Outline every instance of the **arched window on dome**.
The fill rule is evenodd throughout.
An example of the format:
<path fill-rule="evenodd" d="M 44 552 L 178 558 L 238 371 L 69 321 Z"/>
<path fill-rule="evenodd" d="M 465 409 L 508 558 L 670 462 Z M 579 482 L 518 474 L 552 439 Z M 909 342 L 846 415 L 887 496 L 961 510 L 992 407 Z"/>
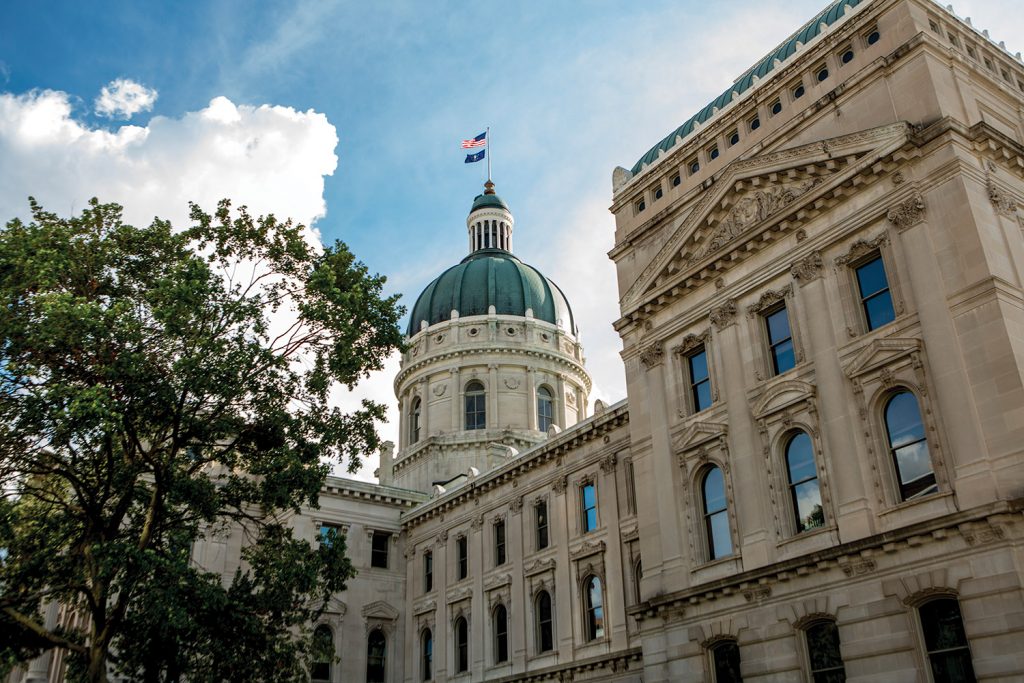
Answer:
<path fill-rule="evenodd" d="M 537 389 L 537 423 L 539 431 L 546 432 L 553 423 L 553 397 L 549 388 L 543 385 Z"/>
<path fill-rule="evenodd" d="M 486 392 L 482 383 L 478 381 L 471 381 L 466 385 L 465 392 L 465 430 L 481 430 L 486 428 Z"/>
<path fill-rule="evenodd" d="M 420 439 L 420 431 L 422 404 L 421 398 L 417 397 L 413 399 L 410 414 L 410 428 L 409 437 L 410 444 L 416 444 Z"/>

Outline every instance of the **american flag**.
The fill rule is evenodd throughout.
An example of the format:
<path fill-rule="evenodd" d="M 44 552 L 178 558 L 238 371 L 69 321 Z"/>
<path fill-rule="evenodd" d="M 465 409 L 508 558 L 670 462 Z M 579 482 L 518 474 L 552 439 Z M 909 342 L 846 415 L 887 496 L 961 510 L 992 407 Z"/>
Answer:
<path fill-rule="evenodd" d="M 486 146 L 486 132 L 484 132 L 471 139 L 462 140 L 462 149 L 469 149 Z"/>

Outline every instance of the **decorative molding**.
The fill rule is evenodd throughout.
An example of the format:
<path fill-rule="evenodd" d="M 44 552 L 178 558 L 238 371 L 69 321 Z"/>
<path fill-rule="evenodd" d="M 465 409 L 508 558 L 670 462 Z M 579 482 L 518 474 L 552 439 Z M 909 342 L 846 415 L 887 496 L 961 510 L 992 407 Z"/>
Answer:
<path fill-rule="evenodd" d="M 556 561 L 555 558 L 542 559 L 544 560 L 539 559 L 534 561 L 531 563 L 524 564 L 523 570 L 524 576 L 532 576 L 547 571 L 553 571 L 556 565 Z"/>
<path fill-rule="evenodd" d="M 373 619 L 389 621 L 393 621 L 397 619 L 400 613 L 396 608 L 383 601 L 374 601 L 364 606 L 361 611 L 362 616 L 366 619 Z"/>
<path fill-rule="evenodd" d="M 471 522 L 471 527 L 474 529 L 478 529 L 482 526 L 484 521 L 484 517 L 482 513 L 474 516 Z"/>
<path fill-rule="evenodd" d="M 603 553 L 605 549 L 606 545 L 604 541 L 591 542 L 585 541 L 582 544 L 574 549 L 570 548 L 570 555 L 571 559 L 575 560 L 580 558 Z"/>
<path fill-rule="evenodd" d="M 413 604 L 413 613 L 418 616 L 426 613 L 435 612 L 437 604 L 435 599 L 431 598 L 426 600 L 422 600 Z"/>
<path fill-rule="evenodd" d="M 709 314 L 710 321 L 718 331 L 724 330 L 735 322 L 737 311 L 737 305 L 735 300 L 729 300 L 718 306 L 712 308 Z"/>
<path fill-rule="evenodd" d="M 439 547 L 443 547 L 446 545 L 448 538 L 448 532 L 445 528 L 437 534 L 435 541 L 435 545 Z"/>
<path fill-rule="evenodd" d="M 840 562 L 839 567 L 847 577 L 859 576 L 873 572 L 877 569 L 877 563 L 871 559 L 861 559 L 850 562 Z"/>
<path fill-rule="evenodd" d="M 514 377 L 506 377 L 504 380 L 504 384 L 508 389 L 513 390 L 518 389 L 521 383 L 519 379 Z"/>
<path fill-rule="evenodd" d="M 446 600 L 448 604 L 471 598 L 473 591 L 472 585 L 462 586 L 448 591 L 446 595 Z"/>
<path fill-rule="evenodd" d="M 987 181 L 987 194 L 998 215 L 1007 216 L 1015 216 L 1017 213 L 1017 201 L 1009 194 L 1001 189 L 989 178 Z"/>
<path fill-rule="evenodd" d="M 1001 540 L 1006 536 L 1005 529 L 1000 526 L 988 522 L 975 525 L 965 525 L 960 528 L 961 533 L 966 542 L 971 546 L 982 545 Z"/>
<path fill-rule="evenodd" d="M 613 473 L 615 471 L 618 459 L 616 454 L 613 453 L 608 455 L 600 461 L 600 467 L 603 472 L 607 474 Z"/>
<path fill-rule="evenodd" d="M 567 475 L 563 475 L 558 477 L 553 481 L 552 486 L 554 493 L 561 495 L 566 491 L 567 485 Z"/>
<path fill-rule="evenodd" d="M 440 397 L 444 395 L 446 391 L 447 387 L 447 382 L 439 382 L 432 387 L 432 392 L 436 397 Z"/>
<path fill-rule="evenodd" d="M 821 277 L 823 261 L 820 252 L 814 251 L 796 262 L 791 267 L 791 273 L 793 277 L 799 281 L 802 286 L 813 280 Z"/>
<path fill-rule="evenodd" d="M 743 595 L 747 603 L 754 602 L 759 602 L 768 598 L 771 596 L 771 586 L 767 585 L 759 585 L 743 592 Z"/>
<path fill-rule="evenodd" d="M 510 503 L 509 508 L 512 514 L 518 514 L 521 512 L 523 505 L 523 496 L 520 495 L 512 499 Z"/>
<path fill-rule="evenodd" d="M 703 421 L 695 421 L 672 442 L 673 450 L 678 453 L 684 451 L 689 450 L 713 440 L 724 442 L 728 431 L 728 425 L 724 423 L 718 423 Z"/>
<path fill-rule="evenodd" d="M 905 230 L 919 223 L 924 219 L 925 205 L 923 198 L 919 195 L 915 195 L 895 205 L 887 213 L 887 219 L 899 230 Z"/>
<path fill-rule="evenodd" d="M 786 298 L 790 296 L 792 292 L 792 287 L 788 285 L 777 291 L 769 290 L 763 292 L 756 303 L 747 307 L 747 313 L 748 317 L 753 317 L 761 313 L 779 303 L 784 302 Z"/>
<path fill-rule="evenodd" d="M 710 336 L 710 330 L 706 330 L 700 334 L 690 334 L 686 335 L 680 344 L 676 346 L 672 349 L 673 353 L 677 355 L 685 355 L 706 343 Z"/>
<path fill-rule="evenodd" d="M 574 392 L 570 391 L 565 391 L 565 398 L 568 405 L 575 407 L 577 402 L 576 397 Z"/>
<path fill-rule="evenodd" d="M 512 584 L 512 576 L 508 573 L 503 573 L 486 578 L 483 583 L 484 590 L 491 590 Z"/>
<path fill-rule="evenodd" d="M 650 370 L 662 363 L 664 354 L 663 345 L 659 342 L 654 342 L 644 347 L 640 352 L 639 357 L 646 370 Z"/>
<path fill-rule="evenodd" d="M 837 267 L 843 267 L 879 250 L 887 242 L 887 236 L 883 234 L 871 240 L 859 239 L 852 244 L 848 252 L 835 258 L 834 262 Z"/>

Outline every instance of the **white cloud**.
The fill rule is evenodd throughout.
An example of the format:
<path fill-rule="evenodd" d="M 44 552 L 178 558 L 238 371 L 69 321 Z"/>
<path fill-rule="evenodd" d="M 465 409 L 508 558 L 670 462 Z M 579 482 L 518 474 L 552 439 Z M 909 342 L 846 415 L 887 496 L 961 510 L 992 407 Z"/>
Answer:
<path fill-rule="evenodd" d="M 110 118 L 121 118 L 127 120 L 137 113 L 151 110 L 158 96 L 157 91 L 129 79 L 120 78 L 112 81 L 101 89 L 100 95 L 95 102 L 95 110 L 98 115 Z"/>
<path fill-rule="evenodd" d="M 35 196 L 48 210 L 68 214 L 80 210 L 92 196 L 124 205 L 126 221 L 143 226 L 159 215 L 177 225 L 187 225 L 188 201 L 194 201 L 211 211 L 220 198 L 231 198 L 235 205 L 246 204 L 254 214 L 272 213 L 308 224 L 325 214 L 324 176 L 331 175 L 337 166 L 335 129 L 323 114 L 278 106 L 237 106 L 222 96 L 214 99 L 207 108 L 173 118 L 156 116 L 145 126 L 123 125 L 112 131 L 90 128 L 73 117 L 70 95 L 57 91 L 34 91 L 18 95 L 0 93 L 0 206 L 1 219 L 28 215 L 27 195 Z"/>

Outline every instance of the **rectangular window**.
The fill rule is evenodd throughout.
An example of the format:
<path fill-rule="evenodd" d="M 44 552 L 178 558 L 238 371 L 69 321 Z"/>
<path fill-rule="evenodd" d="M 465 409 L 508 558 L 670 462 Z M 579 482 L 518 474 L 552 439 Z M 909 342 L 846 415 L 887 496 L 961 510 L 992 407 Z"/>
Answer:
<path fill-rule="evenodd" d="M 645 210 L 646 206 L 645 199 L 641 198 L 634 203 L 634 210 L 635 214 L 639 214 Z"/>
<path fill-rule="evenodd" d="M 536 504 L 535 510 L 536 518 L 536 548 L 539 550 L 547 548 L 549 544 L 549 531 L 548 514 L 546 501 L 541 501 Z"/>
<path fill-rule="evenodd" d="M 333 539 L 340 538 L 343 534 L 341 527 L 331 524 L 320 523 L 318 532 L 320 544 L 330 547 Z"/>
<path fill-rule="evenodd" d="M 633 514 L 637 512 L 635 481 L 634 466 L 631 459 L 626 462 L 625 473 L 626 473 L 627 495 L 627 507 L 629 512 Z"/>
<path fill-rule="evenodd" d="M 864 313 L 868 331 L 875 329 L 893 321 L 895 317 L 895 313 L 883 262 L 881 256 L 877 256 L 871 260 L 855 268 L 860 299 Z"/>
<path fill-rule="evenodd" d="M 653 198 L 655 200 L 662 198 L 663 194 L 663 190 L 660 184 L 654 188 L 652 192 Z"/>
<path fill-rule="evenodd" d="M 504 521 L 500 521 L 494 524 L 494 564 L 497 566 L 504 564 L 506 560 L 506 530 Z"/>
<path fill-rule="evenodd" d="M 706 351 L 705 347 L 701 346 L 698 350 L 686 356 L 689 375 L 690 389 L 694 413 L 702 411 L 711 406 L 712 398 Z"/>
<path fill-rule="evenodd" d="M 468 574 L 468 539 L 464 536 L 460 536 L 456 542 L 457 566 L 457 579 L 460 580 L 467 578 Z"/>
<path fill-rule="evenodd" d="M 596 490 L 594 484 L 586 484 L 581 487 L 582 521 L 582 528 L 583 532 L 589 532 L 597 528 L 597 513 Z"/>
<path fill-rule="evenodd" d="M 430 592 L 433 588 L 433 563 L 432 552 L 429 551 L 424 553 L 423 582 L 424 588 L 424 592 Z"/>
<path fill-rule="evenodd" d="M 795 367 L 795 354 L 786 307 L 784 306 L 764 316 L 768 336 L 769 348 L 772 365 L 772 371 L 774 375 L 781 374 Z"/>
<path fill-rule="evenodd" d="M 375 530 L 372 534 L 371 555 L 371 567 L 388 569 L 388 543 L 392 534 Z"/>

